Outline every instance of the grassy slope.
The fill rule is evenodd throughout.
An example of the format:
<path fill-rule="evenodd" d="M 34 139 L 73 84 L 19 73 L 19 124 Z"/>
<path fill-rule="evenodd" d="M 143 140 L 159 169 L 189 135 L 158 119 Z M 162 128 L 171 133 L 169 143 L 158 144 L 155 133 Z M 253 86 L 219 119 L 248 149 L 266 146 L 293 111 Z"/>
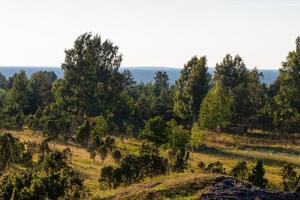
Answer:
<path fill-rule="evenodd" d="M 273 135 L 260 133 L 256 134 L 238 135 L 231 134 L 206 132 L 205 137 L 204 145 L 196 152 L 191 153 L 191 157 L 190 161 L 191 165 L 187 172 L 179 174 L 171 174 L 146 180 L 144 189 L 147 189 L 147 183 L 158 180 L 163 183 L 150 188 L 153 190 L 159 190 L 163 188 L 173 187 L 172 183 L 184 182 L 184 180 L 196 176 L 204 176 L 198 173 L 191 173 L 191 169 L 193 169 L 197 172 L 197 164 L 200 160 L 207 164 L 208 162 L 221 161 L 228 172 L 235 164 L 239 160 L 245 160 L 251 162 L 258 158 L 260 158 L 264 160 L 266 172 L 266 176 L 268 179 L 271 187 L 280 187 L 280 179 L 279 172 L 284 163 L 288 162 L 293 164 L 299 168 L 297 170 L 300 174 L 300 136 L 295 140 L 290 140 L 288 145 L 286 147 L 286 141 Z M 102 167 L 114 163 L 111 157 L 108 157 L 102 164 L 98 156 L 95 163 L 90 159 L 87 151 L 75 145 L 66 145 L 57 142 L 52 146 L 58 149 L 62 149 L 67 147 L 71 148 L 73 154 L 72 165 L 77 171 L 79 171 L 85 180 L 85 184 L 90 190 L 93 196 L 108 197 L 129 189 L 122 188 L 122 187 L 116 190 L 106 191 L 102 191 L 99 189 L 98 182 L 99 172 Z M 135 139 L 129 139 L 121 140 L 117 138 L 117 146 L 126 152 L 137 153 L 141 142 Z M 43 137 L 26 130 L 21 132 L 11 132 L 23 141 L 30 140 L 41 141 Z M 142 188 L 139 184 L 136 188 Z M 206 177 L 210 177 L 212 175 L 205 175 Z M 37 158 L 35 155 L 35 161 Z"/>

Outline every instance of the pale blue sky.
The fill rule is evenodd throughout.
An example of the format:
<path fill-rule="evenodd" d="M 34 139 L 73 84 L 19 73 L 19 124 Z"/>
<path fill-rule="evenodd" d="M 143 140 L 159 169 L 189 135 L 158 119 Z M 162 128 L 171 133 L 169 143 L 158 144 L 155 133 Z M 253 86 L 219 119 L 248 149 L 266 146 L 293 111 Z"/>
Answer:
<path fill-rule="evenodd" d="M 206 55 L 208 59 L 208 64 L 212 67 L 223 58 L 226 53 L 240 54 L 244 59 L 248 67 L 256 66 L 260 68 L 280 67 L 288 52 L 294 48 L 294 41 L 300 34 L 300 0 L 105 0 L 0 0 L 0 65 L 10 65 L 60 66 L 63 61 L 65 48 L 70 48 L 77 36 L 85 32 L 99 33 L 103 38 L 108 38 L 120 47 L 120 51 L 123 55 L 123 61 L 122 66 L 166 66 L 181 67 L 192 55 Z"/>

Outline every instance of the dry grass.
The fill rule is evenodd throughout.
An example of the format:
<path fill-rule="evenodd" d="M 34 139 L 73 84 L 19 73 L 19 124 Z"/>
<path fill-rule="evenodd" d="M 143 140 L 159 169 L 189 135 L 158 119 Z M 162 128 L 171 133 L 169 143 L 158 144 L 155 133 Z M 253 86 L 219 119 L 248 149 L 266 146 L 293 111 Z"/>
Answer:
<path fill-rule="evenodd" d="M 296 136 L 288 143 L 281 138 L 270 134 L 258 133 L 238 135 L 225 133 L 221 133 L 205 132 L 204 135 L 205 140 L 202 147 L 192 153 L 191 152 L 190 167 L 185 174 L 171 174 L 146 180 L 144 182 L 164 180 L 166 183 L 156 187 L 156 189 L 165 189 L 162 187 L 169 187 L 171 183 L 176 181 L 179 176 L 187 177 L 192 176 L 190 172 L 192 169 L 197 172 L 197 164 L 202 160 L 205 164 L 216 161 L 221 161 L 228 172 L 235 165 L 238 160 L 245 160 L 252 164 L 258 157 L 264 161 L 266 172 L 266 176 L 269 181 L 270 186 L 276 188 L 280 188 L 280 175 L 279 177 L 280 168 L 286 163 L 290 163 L 297 167 L 298 174 L 300 171 L 300 136 Z M 111 157 L 109 157 L 102 163 L 98 156 L 95 163 L 92 159 L 90 159 L 89 154 L 86 150 L 78 146 L 69 144 L 68 145 L 58 142 L 51 144 L 52 147 L 60 150 L 69 147 L 71 150 L 73 155 L 71 164 L 82 176 L 85 180 L 85 184 L 94 196 L 108 196 L 124 190 L 122 187 L 116 190 L 109 191 L 101 191 L 98 184 L 98 179 L 101 168 L 106 165 L 116 165 Z M 116 138 L 117 147 L 127 153 L 137 153 L 141 144 L 139 140 L 131 138 L 129 139 L 124 139 Z M 43 140 L 43 135 L 27 130 L 22 131 L 11 131 L 12 134 L 24 141 L 35 141 L 39 142 Z M 35 162 L 37 158 L 35 154 L 34 158 Z M 167 153 L 163 152 L 161 153 L 165 155 Z"/>

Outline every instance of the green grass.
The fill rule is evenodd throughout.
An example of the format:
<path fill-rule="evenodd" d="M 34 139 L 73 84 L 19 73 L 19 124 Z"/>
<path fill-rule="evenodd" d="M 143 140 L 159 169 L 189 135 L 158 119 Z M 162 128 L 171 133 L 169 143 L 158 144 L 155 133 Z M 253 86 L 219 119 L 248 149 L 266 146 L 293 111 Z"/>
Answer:
<path fill-rule="evenodd" d="M 297 167 L 297 172 L 300 173 L 300 136 L 296 135 L 288 141 L 279 136 L 268 133 L 233 134 L 223 133 L 205 132 L 203 144 L 198 150 L 191 153 L 190 160 L 190 166 L 185 173 L 176 174 L 172 173 L 163 176 L 151 178 L 143 181 L 142 185 L 132 186 L 139 190 L 147 190 L 146 185 L 155 181 L 162 182 L 150 189 L 154 191 L 163 191 L 160 193 L 165 193 L 172 192 L 172 187 L 176 187 L 177 182 L 185 183 L 185 178 L 189 180 L 194 176 L 201 177 L 210 177 L 215 175 L 202 175 L 197 168 L 197 163 L 202 161 L 206 164 L 217 161 L 221 161 L 228 172 L 239 160 L 246 160 L 251 166 L 257 157 L 264 161 L 266 172 L 266 176 L 269 181 L 269 186 L 273 188 L 280 188 L 280 168 L 286 163 L 290 163 Z M 129 189 L 121 187 L 115 190 L 100 190 L 98 183 L 98 178 L 102 167 L 108 165 L 116 165 L 110 156 L 102 163 L 98 156 L 95 163 L 90 159 L 89 154 L 86 150 L 74 144 L 70 144 L 66 145 L 61 142 L 56 142 L 50 145 L 54 148 L 61 149 L 68 147 L 71 149 L 73 155 L 71 164 L 82 176 L 85 180 L 84 183 L 94 197 L 109 197 Z M 124 139 L 116 138 L 117 147 L 127 153 L 137 153 L 141 145 L 141 141 L 133 138 Z M 28 129 L 23 131 L 12 131 L 12 134 L 24 141 L 35 141 L 39 142 L 43 139 L 42 134 L 34 133 Z M 193 197 L 182 197 L 186 195 L 182 195 L 172 199 L 189 199 Z M 37 155 L 34 155 L 34 161 L 37 161 Z M 166 155 L 166 151 L 162 151 L 162 155 Z M 191 173 L 192 169 L 196 173 Z M 179 182 L 178 177 L 181 177 Z"/>

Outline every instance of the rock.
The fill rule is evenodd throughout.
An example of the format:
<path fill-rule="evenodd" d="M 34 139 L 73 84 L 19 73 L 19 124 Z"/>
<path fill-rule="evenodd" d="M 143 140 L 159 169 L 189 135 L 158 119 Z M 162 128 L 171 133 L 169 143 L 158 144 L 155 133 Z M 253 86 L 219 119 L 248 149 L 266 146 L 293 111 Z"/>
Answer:
<path fill-rule="evenodd" d="M 203 200 L 300 200 L 300 193 L 286 192 L 280 192 L 275 190 L 261 189 L 253 186 L 249 183 L 244 182 L 237 180 L 233 178 L 223 177 L 219 177 L 216 184 L 201 195 L 200 199 Z"/>

